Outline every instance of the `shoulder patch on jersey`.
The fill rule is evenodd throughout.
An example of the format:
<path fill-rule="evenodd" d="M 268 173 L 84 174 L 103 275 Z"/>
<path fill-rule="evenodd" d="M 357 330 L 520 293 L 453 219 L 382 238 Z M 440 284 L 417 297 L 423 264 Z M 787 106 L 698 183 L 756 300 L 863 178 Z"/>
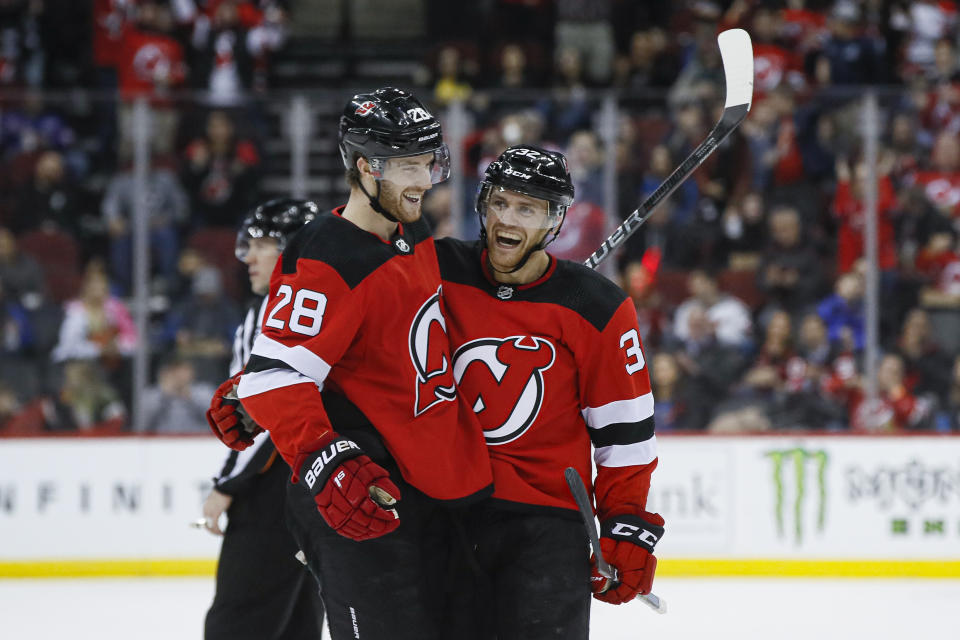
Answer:
<path fill-rule="evenodd" d="M 404 226 L 404 235 L 396 237 L 394 242 L 386 243 L 331 212 L 325 212 L 309 223 L 293 237 L 283 253 L 281 267 L 283 274 L 295 273 L 298 259 L 318 260 L 332 267 L 350 288 L 354 288 L 385 263 L 403 253 L 409 253 L 412 248 L 430 237 L 428 224 L 422 220 Z M 399 251 L 397 241 L 401 241 L 406 250 Z"/>

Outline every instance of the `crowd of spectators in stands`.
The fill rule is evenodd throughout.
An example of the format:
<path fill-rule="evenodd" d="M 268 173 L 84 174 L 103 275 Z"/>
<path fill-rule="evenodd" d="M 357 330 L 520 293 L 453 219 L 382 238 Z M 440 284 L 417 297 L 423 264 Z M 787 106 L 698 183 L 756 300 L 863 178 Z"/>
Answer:
<path fill-rule="evenodd" d="M 617 264 L 622 285 L 635 300 L 651 364 L 660 430 L 760 431 L 789 428 L 887 432 L 960 429 L 956 373 L 960 368 L 960 118 L 959 8 L 952 2 L 753 1 L 665 3 L 558 0 L 551 2 L 497 2 L 498 11 L 478 18 L 480 36 L 460 31 L 437 51 L 434 96 L 440 104 L 457 98 L 468 105 L 476 126 L 466 153 L 468 178 L 477 179 L 488 161 L 509 144 L 535 141 L 567 152 L 578 196 L 554 251 L 562 257 L 584 260 L 617 223 L 705 138 L 723 103 L 723 72 L 714 40 L 719 30 L 744 27 L 753 39 L 756 72 L 753 110 L 747 121 L 628 243 Z M 868 172 L 861 138 L 863 86 L 878 85 L 882 132 L 877 175 L 880 348 L 876 401 L 869 403 L 864 375 L 866 337 L 864 215 Z M 602 119 L 596 89 L 615 89 L 622 110 L 615 144 L 618 212 L 604 212 Z M 547 89 L 521 110 L 491 101 L 491 87 Z M 538 38 L 525 38 L 532 24 L 554 25 Z"/>
<path fill-rule="evenodd" d="M 237 218 L 260 198 L 261 144 L 253 132 L 250 98 L 265 91 L 271 55 L 283 46 L 287 29 L 287 3 L 276 0 L 97 0 L 88 4 L 53 0 L 11 0 L 0 3 L 0 355 L 0 432 L 12 435 L 51 432 L 115 433 L 129 429 L 132 400 L 132 353 L 145 342 L 154 354 L 155 383 L 143 396 L 144 430 L 158 432 L 206 430 L 203 413 L 215 382 L 223 375 L 243 300 L 241 271 L 231 252 Z M 151 317 L 148 335 L 139 335 L 130 310 L 134 258 L 132 215 L 141 202 L 147 211 L 151 260 L 149 282 Z M 134 100 L 145 97 L 148 105 L 150 162 L 145 193 L 138 192 L 134 166 Z"/>
<path fill-rule="evenodd" d="M 756 73 L 754 106 L 748 121 L 651 217 L 617 257 L 617 276 L 636 305 L 657 401 L 657 430 L 735 432 L 783 429 L 875 432 L 960 431 L 960 24 L 955 3 L 927 0 L 690 0 L 664 3 L 623 0 L 498 0 L 476 4 L 424 0 L 433 77 L 415 89 L 441 107 L 464 100 L 472 130 L 463 147 L 464 193 L 436 186 L 423 205 L 438 234 L 452 233 L 451 204 L 460 197 L 471 212 L 475 186 L 487 163 L 511 143 L 539 143 L 567 153 L 578 196 L 551 251 L 580 261 L 705 137 L 723 105 L 723 73 L 714 38 L 720 29 L 744 27 L 753 37 Z M 264 150 L 259 117 L 245 100 L 267 86 L 271 55 L 280 50 L 297 3 L 272 0 L 96 0 L 86 13 L 71 1 L 0 0 L 0 434 L 78 431 L 110 434 L 130 429 L 130 355 L 138 343 L 151 345 L 155 383 L 142 398 L 147 432 L 204 431 L 203 399 L 221 379 L 245 293 L 242 268 L 232 257 L 232 234 L 242 213 L 263 195 Z M 865 85 L 878 85 L 882 129 L 877 175 L 880 354 L 876 402 L 867 401 L 864 218 L 867 171 L 860 134 Z M 145 199 L 149 219 L 151 320 L 149 335 L 139 336 L 129 312 L 133 250 L 130 220 L 138 200 L 133 173 L 133 99 L 146 96 L 151 108 L 151 160 Z M 617 95 L 619 119 L 606 122 L 599 105 L 602 95 Z M 97 89 L 85 110 L 69 102 L 75 88 Z M 606 211 L 612 169 L 618 211 Z M 478 222 L 469 214 L 459 229 L 474 238 Z M 89 24 L 86 36 L 68 25 Z"/>

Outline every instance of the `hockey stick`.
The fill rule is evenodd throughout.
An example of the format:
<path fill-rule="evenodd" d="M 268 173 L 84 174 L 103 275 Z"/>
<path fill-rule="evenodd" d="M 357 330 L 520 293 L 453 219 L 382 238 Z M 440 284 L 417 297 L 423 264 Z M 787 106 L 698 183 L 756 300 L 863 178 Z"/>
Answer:
<path fill-rule="evenodd" d="M 612 582 L 618 582 L 618 576 L 616 568 L 607 563 L 603 557 L 599 541 L 599 536 L 594 522 L 594 518 L 590 500 L 583 482 L 577 470 L 572 467 L 567 467 L 564 473 L 567 484 L 579 508 L 594 554 L 598 572 Z M 666 602 L 653 593 L 639 595 L 636 597 L 660 614 L 666 613 Z"/>
<path fill-rule="evenodd" d="M 641 226 L 649 218 L 653 211 L 715 151 L 726 137 L 736 129 L 747 116 L 752 102 L 754 71 L 752 45 L 748 33 L 741 29 L 730 29 L 719 34 L 718 40 L 726 81 L 726 99 L 722 117 L 707 137 L 666 179 L 654 192 L 643 201 L 585 262 L 586 267 L 595 268 Z"/>

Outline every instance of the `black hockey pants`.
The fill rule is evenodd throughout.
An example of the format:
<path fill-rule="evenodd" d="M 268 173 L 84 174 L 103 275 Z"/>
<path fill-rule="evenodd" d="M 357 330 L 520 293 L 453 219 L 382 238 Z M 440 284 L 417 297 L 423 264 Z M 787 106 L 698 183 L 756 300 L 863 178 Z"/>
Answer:
<path fill-rule="evenodd" d="M 332 640 L 438 640 L 452 637 L 442 633 L 449 586 L 446 582 L 453 528 L 448 509 L 404 482 L 395 468 L 386 465 L 402 495 L 397 507 L 401 521 L 398 529 L 382 537 L 358 542 L 339 535 L 328 526 L 317 510 L 314 500 L 302 486 L 290 484 L 288 488 L 288 524 L 307 557 L 310 568 L 318 577 Z"/>
<path fill-rule="evenodd" d="M 294 557 L 299 548 L 283 521 L 286 486 L 289 482 L 289 468 L 278 459 L 266 472 L 256 478 L 250 489 L 235 497 L 228 512 L 229 522 L 223 539 L 217 570 L 215 598 L 205 620 L 205 640 L 319 640 L 322 631 L 323 611 L 316 582 L 304 566 Z"/>
<path fill-rule="evenodd" d="M 461 558 L 464 566 L 454 571 L 463 577 L 454 592 L 456 602 L 451 603 L 447 618 L 452 627 L 443 634 L 445 638 L 480 640 L 582 640 L 588 639 L 591 600 L 589 554 L 589 544 L 583 524 L 574 512 L 569 518 L 548 512 L 535 514 L 511 510 L 493 500 L 469 509 L 462 527 L 462 534 L 473 548 L 473 554 Z"/>

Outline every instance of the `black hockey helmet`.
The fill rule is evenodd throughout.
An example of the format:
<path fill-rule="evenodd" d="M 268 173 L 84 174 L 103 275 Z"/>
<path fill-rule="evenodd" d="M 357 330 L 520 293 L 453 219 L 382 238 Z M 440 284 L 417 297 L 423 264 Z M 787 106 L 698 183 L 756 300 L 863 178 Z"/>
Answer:
<path fill-rule="evenodd" d="M 418 99 L 408 92 L 392 87 L 386 87 L 373 92 L 355 95 L 346 106 L 340 120 L 339 137 L 339 147 L 344 166 L 348 171 L 356 169 L 356 160 L 359 155 L 369 160 L 375 177 L 381 178 L 385 160 L 390 158 L 414 156 L 434 152 L 431 180 L 434 185 L 449 178 L 450 166 L 449 151 L 443 141 L 440 122 L 424 106 Z"/>
<path fill-rule="evenodd" d="M 292 198 L 279 198 L 270 200 L 258 206 L 244 219 L 238 232 L 235 248 L 235 255 L 241 262 L 245 260 L 249 246 L 249 240 L 255 238 L 277 238 L 279 251 L 283 250 L 288 239 L 301 227 L 316 218 L 320 211 L 318 205 L 312 201 Z"/>
<path fill-rule="evenodd" d="M 487 167 L 484 178 L 479 187 L 476 206 L 483 230 L 489 196 L 498 189 L 512 191 L 546 201 L 548 206 L 547 217 L 538 225 L 542 228 L 556 228 L 557 233 L 567 210 L 574 200 L 574 186 L 563 154 L 532 145 L 517 145 L 507 149 Z"/>

